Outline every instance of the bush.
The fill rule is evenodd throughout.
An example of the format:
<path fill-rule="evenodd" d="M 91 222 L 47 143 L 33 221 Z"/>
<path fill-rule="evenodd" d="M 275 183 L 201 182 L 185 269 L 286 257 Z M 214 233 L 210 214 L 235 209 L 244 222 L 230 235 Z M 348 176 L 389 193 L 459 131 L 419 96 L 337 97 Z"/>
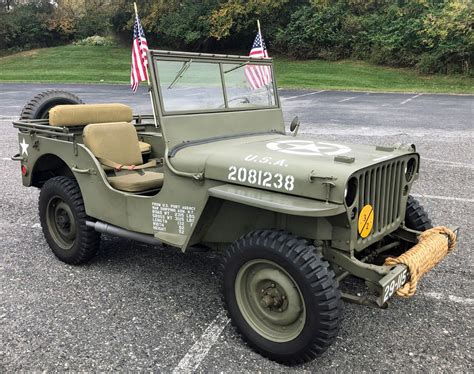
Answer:
<path fill-rule="evenodd" d="M 52 5 L 47 1 L 38 1 L 31 3 L 17 6 L 11 11 L 0 11 L 0 44 L 0 49 L 15 51 L 48 46 L 64 43 L 64 38 L 53 29 L 48 26 L 54 9 Z"/>
<path fill-rule="evenodd" d="M 73 43 L 74 45 L 89 46 L 112 46 L 116 45 L 116 43 L 114 39 L 110 37 L 103 37 L 98 35 L 94 35 L 81 40 L 77 41 Z"/>
<path fill-rule="evenodd" d="M 295 12 L 286 28 L 282 28 L 278 31 L 275 44 L 281 50 L 296 58 L 313 58 L 317 57 L 332 60 L 340 59 L 349 55 L 349 40 L 344 32 L 342 20 L 342 9 L 337 7 L 329 7 L 325 8 L 320 12 L 315 12 L 315 9 L 309 6 L 304 6 Z"/>

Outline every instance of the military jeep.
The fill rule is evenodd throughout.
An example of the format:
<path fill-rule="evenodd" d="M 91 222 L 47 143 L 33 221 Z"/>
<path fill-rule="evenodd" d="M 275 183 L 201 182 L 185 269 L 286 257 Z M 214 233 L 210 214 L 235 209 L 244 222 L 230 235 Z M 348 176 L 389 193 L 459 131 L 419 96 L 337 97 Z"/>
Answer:
<path fill-rule="evenodd" d="M 386 307 L 389 300 L 411 277 L 406 265 L 384 265 L 383 256 L 403 254 L 416 243 L 418 234 L 432 226 L 424 209 L 410 195 L 411 186 L 418 177 L 420 158 L 413 145 L 365 146 L 297 136 L 299 120 L 292 121 L 290 133 L 286 132 L 271 59 L 151 50 L 149 54 L 151 81 L 149 88 L 153 114 L 133 115 L 131 107 L 121 104 L 85 104 L 75 95 L 62 91 L 49 91 L 39 94 L 25 106 L 19 120 L 12 122 L 18 130 L 20 153 L 12 157 L 20 162 L 23 186 L 40 187 L 39 212 L 45 239 L 58 259 L 74 265 L 89 261 L 99 248 L 101 232 L 156 245 L 163 244 L 184 251 L 197 246 L 222 251 L 222 261 L 218 270 L 222 280 L 222 297 L 233 324 L 250 346 L 263 355 L 279 362 L 293 364 L 309 361 L 328 348 L 337 335 L 342 315 L 343 301 Z M 348 276 L 363 280 L 367 286 L 363 295 L 340 290 L 339 283 Z M 248 73 L 263 72 L 271 79 L 257 89 L 249 84 Z"/>

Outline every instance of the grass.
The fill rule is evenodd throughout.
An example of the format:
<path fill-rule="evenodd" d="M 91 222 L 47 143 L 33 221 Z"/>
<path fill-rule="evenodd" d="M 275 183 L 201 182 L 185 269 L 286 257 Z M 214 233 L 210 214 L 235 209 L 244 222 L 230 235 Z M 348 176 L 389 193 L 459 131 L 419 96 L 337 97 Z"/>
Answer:
<path fill-rule="evenodd" d="M 336 62 L 329 62 L 320 60 L 298 61 L 283 59 L 276 59 L 277 82 L 280 86 L 296 88 L 313 88 L 339 90 L 352 90 L 398 92 L 448 93 L 474 93 L 474 79 L 459 75 L 422 75 L 411 69 L 390 68 L 378 66 L 364 62 L 347 60 Z"/>
<path fill-rule="evenodd" d="M 277 57 L 275 61 L 278 85 L 287 88 L 298 88 L 398 92 L 455 93 L 474 93 L 474 79 L 462 76 L 450 75 L 421 75 L 411 69 L 396 69 L 377 66 L 363 62 L 352 61 L 329 62 L 320 60 L 298 61 Z M 97 47 L 68 45 L 59 47 L 41 49 L 24 52 L 0 58 L 0 82 L 94 83 L 128 83 L 130 68 L 130 49 L 125 47 Z"/>

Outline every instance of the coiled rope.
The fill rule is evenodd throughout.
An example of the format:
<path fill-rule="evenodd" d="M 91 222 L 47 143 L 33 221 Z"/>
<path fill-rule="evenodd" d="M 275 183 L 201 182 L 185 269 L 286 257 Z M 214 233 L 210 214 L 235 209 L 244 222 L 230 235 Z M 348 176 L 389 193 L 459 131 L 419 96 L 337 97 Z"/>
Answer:
<path fill-rule="evenodd" d="M 401 264 L 405 265 L 409 268 L 410 277 L 409 281 L 395 293 L 399 296 L 407 298 L 412 296 L 416 293 L 417 284 L 421 277 L 430 270 L 451 252 L 456 248 L 456 234 L 451 230 L 443 226 L 439 226 L 425 231 L 419 236 L 417 244 L 400 256 L 396 258 L 389 257 L 385 261 L 385 265 L 390 266 Z"/>

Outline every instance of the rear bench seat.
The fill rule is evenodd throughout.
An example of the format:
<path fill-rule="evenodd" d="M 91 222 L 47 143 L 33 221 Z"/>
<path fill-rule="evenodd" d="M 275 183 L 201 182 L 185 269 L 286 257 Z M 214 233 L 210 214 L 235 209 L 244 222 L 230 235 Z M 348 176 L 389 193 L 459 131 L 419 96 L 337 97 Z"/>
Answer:
<path fill-rule="evenodd" d="M 132 118 L 132 109 L 124 104 L 85 104 L 83 105 L 59 105 L 51 109 L 49 113 L 49 121 L 51 126 L 85 126 L 83 133 L 84 144 L 102 164 L 104 170 L 109 171 L 107 178 L 111 186 L 119 190 L 135 193 L 158 189 L 163 185 L 163 174 L 156 171 L 156 160 L 143 164 L 142 152 L 151 152 L 151 145 L 139 141 L 135 127 L 130 122 Z"/>
<path fill-rule="evenodd" d="M 89 104 L 67 105 L 59 105 L 52 108 L 49 112 L 49 124 L 52 126 L 64 126 L 68 127 L 75 126 L 85 126 L 92 123 L 128 122 L 132 122 L 133 116 L 131 107 L 123 104 L 115 103 L 111 103 L 109 104 Z M 140 151 L 144 154 L 151 152 L 151 145 L 140 141 L 139 143 Z"/>

